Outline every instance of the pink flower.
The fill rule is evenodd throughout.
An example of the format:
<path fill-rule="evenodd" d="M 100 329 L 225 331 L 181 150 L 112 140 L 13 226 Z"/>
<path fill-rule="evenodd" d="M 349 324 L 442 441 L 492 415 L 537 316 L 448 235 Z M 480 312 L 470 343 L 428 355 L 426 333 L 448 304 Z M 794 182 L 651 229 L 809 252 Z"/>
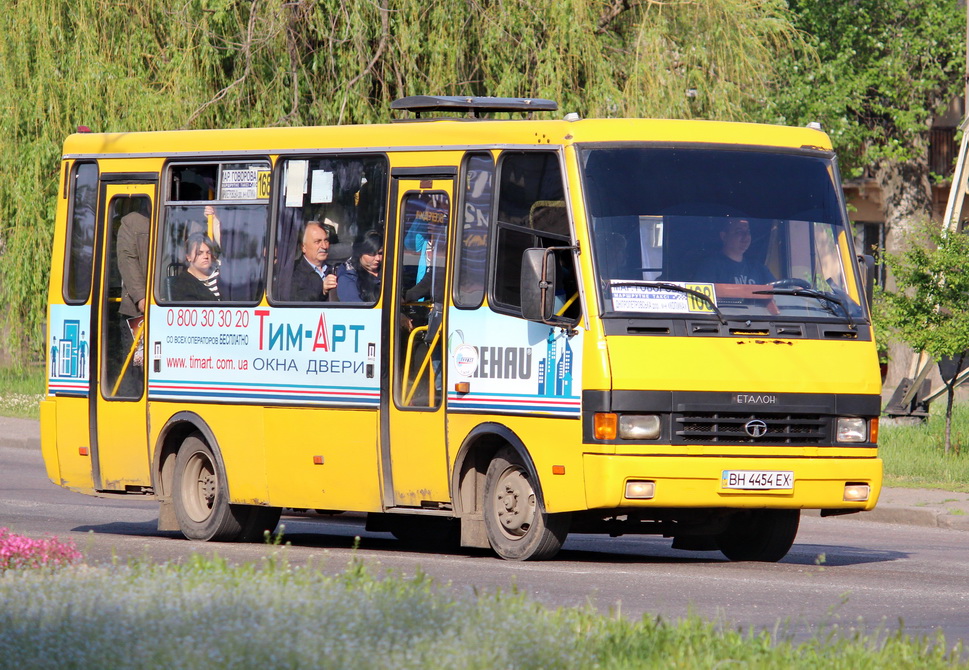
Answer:
<path fill-rule="evenodd" d="M 0 574 L 8 570 L 16 569 L 45 568 L 51 569 L 76 563 L 83 558 L 72 541 L 61 542 L 55 537 L 39 540 L 29 538 L 10 533 L 4 526 L 0 531 Z"/>

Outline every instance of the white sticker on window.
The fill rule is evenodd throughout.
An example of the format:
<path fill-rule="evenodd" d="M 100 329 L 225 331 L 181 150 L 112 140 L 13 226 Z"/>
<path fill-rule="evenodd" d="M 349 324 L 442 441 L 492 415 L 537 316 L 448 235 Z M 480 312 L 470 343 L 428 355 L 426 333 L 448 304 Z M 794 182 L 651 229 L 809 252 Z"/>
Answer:
<path fill-rule="evenodd" d="M 257 192 L 258 172 L 254 169 L 245 169 L 241 170 L 223 170 L 222 173 L 220 198 L 223 200 L 240 200 L 257 199 Z"/>
<path fill-rule="evenodd" d="M 306 192 L 308 161 L 290 161 L 287 163 L 286 182 L 286 192 L 285 207 L 302 207 L 303 203 L 303 197 Z"/>
<path fill-rule="evenodd" d="M 614 280 L 611 287 L 613 307 L 616 311 L 686 313 L 713 312 L 713 305 L 717 304 L 717 298 L 712 284 L 673 282 L 667 282 L 707 296 L 709 301 L 690 293 L 673 290 L 657 286 L 631 284 Z"/>
<path fill-rule="evenodd" d="M 333 172 L 322 170 L 314 170 L 312 174 L 311 203 L 320 204 L 331 203 L 333 200 Z"/>

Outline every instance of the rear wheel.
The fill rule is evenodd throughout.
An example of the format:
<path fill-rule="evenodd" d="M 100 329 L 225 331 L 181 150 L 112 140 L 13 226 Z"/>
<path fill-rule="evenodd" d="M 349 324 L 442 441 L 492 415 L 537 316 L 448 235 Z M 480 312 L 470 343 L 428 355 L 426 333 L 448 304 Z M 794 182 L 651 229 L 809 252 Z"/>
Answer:
<path fill-rule="evenodd" d="M 570 514 L 550 514 L 545 511 L 544 503 L 523 460 L 516 451 L 510 448 L 504 448 L 498 452 L 489 465 L 484 488 L 484 520 L 489 542 L 496 553 L 503 558 L 513 560 L 538 560 L 551 558 L 559 551 L 567 535 L 570 523 Z"/>
<path fill-rule="evenodd" d="M 176 457 L 173 492 L 173 501 L 177 520 L 182 533 L 187 539 L 209 541 L 233 541 L 239 539 L 249 516 L 249 507 L 229 505 L 226 481 L 210 448 L 197 432 L 185 438 Z"/>
<path fill-rule="evenodd" d="M 726 531 L 716 537 L 717 546 L 726 557 L 733 561 L 777 562 L 787 554 L 794 542 L 799 526 L 800 510 L 766 510 L 762 509 L 738 513 L 731 520 Z"/>

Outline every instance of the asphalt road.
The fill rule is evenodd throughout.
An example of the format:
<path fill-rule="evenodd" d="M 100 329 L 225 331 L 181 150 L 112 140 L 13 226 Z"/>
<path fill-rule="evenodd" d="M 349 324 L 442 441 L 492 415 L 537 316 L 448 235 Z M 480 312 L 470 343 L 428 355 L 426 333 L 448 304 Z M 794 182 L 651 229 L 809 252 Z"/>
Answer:
<path fill-rule="evenodd" d="M 482 550 L 450 554 L 423 553 L 407 549 L 388 534 L 364 532 L 362 517 L 347 515 L 328 517 L 312 514 L 284 516 L 286 547 L 189 542 L 178 534 L 156 531 L 157 503 L 136 498 L 100 499 L 66 491 L 47 481 L 39 454 L 33 449 L 0 447 L 0 525 L 33 537 L 52 535 L 75 541 L 90 564 L 136 557 L 156 561 L 181 561 L 194 552 L 215 553 L 233 562 L 260 561 L 273 552 L 282 552 L 293 565 L 314 564 L 325 572 L 339 572 L 354 555 L 379 571 L 391 570 L 410 575 L 419 569 L 458 590 L 518 588 L 549 606 L 590 606 L 632 617 L 647 615 L 675 619 L 692 613 L 736 626 L 788 630 L 798 638 L 826 626 L 902 629 L 913 634 L 944 632 L 949 643 L 969 640 L 969 533 L 948 528 L 804 515 L 798 539 L 789 555 L 778 564 L 730 563 L 717 552 L 672 551 L 669 539 L 634 536 L 616 538 L 572 535 L 555 561 L 532 563 L 506 562 Z"/>

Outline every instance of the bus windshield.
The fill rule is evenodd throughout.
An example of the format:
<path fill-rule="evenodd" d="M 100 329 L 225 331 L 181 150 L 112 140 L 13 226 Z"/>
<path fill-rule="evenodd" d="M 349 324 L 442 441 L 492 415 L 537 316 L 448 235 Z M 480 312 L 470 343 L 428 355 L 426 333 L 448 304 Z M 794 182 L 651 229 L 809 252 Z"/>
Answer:
<path fill-rule="evenodd" d="M 829 319 L 852 322 L 864 318 L 862 290 L 851 260 L 853 256 L 832 157 L 820 152 L 783 153 L 747 150 L 689 149 L 626 144 L 583 148 L 579 154 L 603 315 L 708 315 L 736 319 Z"/>

